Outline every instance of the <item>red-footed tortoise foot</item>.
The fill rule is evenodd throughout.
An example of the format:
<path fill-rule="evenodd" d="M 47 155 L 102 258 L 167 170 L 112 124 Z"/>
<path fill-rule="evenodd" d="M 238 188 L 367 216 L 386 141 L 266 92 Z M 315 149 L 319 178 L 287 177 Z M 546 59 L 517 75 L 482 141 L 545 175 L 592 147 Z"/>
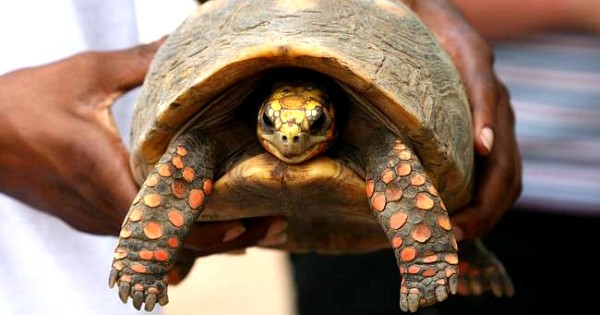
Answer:
<path fill-rule="evenodd" d="M 512 281 L 500 260 L 491 252 L 485 248 L 480 239 L 474 241 L 461 243 L 461 261 L 459 265 L 460 273 L 458 287 L 458 294 L 465 296 L 481 295 L 487 292 L 491 291 L 494 296 L 499 297 L 510 297 L 514 295 L 514 287 Z"/>
<path fill-rule="evenodd" d="M 109 286 L 117 285 L 119 296 L 125 304 L 130 296 L 135 308 L 139 310 L 144 303 L 146 311 L 151 311 L 157 303 L 164 306 L 168 301 L 167 292 L 168 274 L 176 264 L 185 238 L 203 208 L 207 198 L 212 193 L 212 161 L 209 154 L 211 147 L 209 143 L 191 135 L 183 135 L 170 147 L 145 180 L 124 221 L 120 234 L 109 279 Z"/>
<path fill-rule="evenodd" d="M 144 274 L 143 276 L 137 272 L 131 272 L 132 268 L 140 268 L 141 265 L 133 263 L 119 271 L 115 267 L 111 272 L 109 280 L 109 285 L 112 289 L 117 283 L 119 296 L 123 303 L 127 303 L 128 298 L 131 296 L 134 308 L 140 310 L 143 303 L 145 311 L 152 311 L 157 302 L 161 305 L 168 304 L 167 285 L 167 280 L 164 274 Z"/>
<path fill-rule="evenodd" d="M 419 308 L 445 300 L 449 293 L 456 294 L 458 279 L 458 258 L 456 241 L 452 233 L 448 214 L 439 194 L 414 153 L 401 139 L 389 139 L 387 153 L 370 162 L 366 190 L 373 212 L 378 219 L 387 235 L 394 250 L 402 278 L 400 294 L 400 308 L 404 311 L 416 312 Z"/>

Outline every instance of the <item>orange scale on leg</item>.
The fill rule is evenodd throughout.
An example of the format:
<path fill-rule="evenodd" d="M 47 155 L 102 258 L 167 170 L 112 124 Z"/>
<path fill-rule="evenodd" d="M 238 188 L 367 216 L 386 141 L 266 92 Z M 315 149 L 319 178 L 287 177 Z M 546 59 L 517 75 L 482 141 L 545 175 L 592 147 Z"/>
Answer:
<path fill-rule="evenodd" d="M 147 270 L 145 266 L 141 264 L 137 263 L 132 263 L 130 267 L 134 272 L 139 273 L 145 273 Z"/>
<path fill-rule="evenodd" d="M 422 276 L 427 277 L 431 277 L 437 274 L 437 270 L 433 268 L 426 268 L 421 274 Z"/>
<path fill-rule="evenodd" d="M 432 229 L 428 226 L 424 224 L 418 224 L 412 231 L 412 236 L 414 240 L 421 243 L 425 242 L 431 238 L 432 234 Z"/>
<path fill-rule="evenodd" d="M 143 209 L 139 208 L 133 208 L 129 216 L 129 220 L 133 222 L 137 222 L 141 220 L 143 217 L 143 213 L 144 215 Z"/>
<path fill-rule="evenodd" d="M 402 227 L 406 222 L 408 217 L 407 213 L 402 211 L 403 212 L 397 212 L 390 216 L 389 220 L 389 224 L 390 228 L 394 229 L 398 229 Z"/>
<path fill-rule="evenodd" d="M 189 194 L 188 199 L 188 205 L 194 210 L 201 206 L 204 200 L 204 194 L 202 190 L 196 189 L 192 189 Z"/>
<path fill-rule="evenodd" d="M 185 180 L 189 183 L 191 183 L 195 178 L 195 173 L 194 169 L 187 167 L 185 167 L 182 172 L 182 175 Z"/>
<path fill-rule="evenodd" d="M 418 193 L 415 199 L 415 206 L 420 209 L 424 210 L 428 210 L 432 209 L 434 205 L 434 201 L 427 194 L 423 193 Z"/>
<path fill-rule="evenodd" d="M 112 267 L 118 271 L 121 271 L 124 267 L 124 263 L 123 265 L 122 261 L 115 261 L 112 266 Z"/>
<path fill-rule="evenodd" d="M 407 247 L 403 249 L 400 254 L 400 257 L 403 262 L 407 262 L 411 261 L 416 258 L 416 253 L 417 255 L 416 249 L 412 247 Z"/>
<path fill-rule="evenodd" d="M 148 187 L 154 187 L 158 184 L 159 180 L 157 176 L 153 174 L 151 174 L 146 180 L 144 184 Z"/>
<path fill-rule="evenodd" d="M 445 271 L 446 277 L 448 277 L 448 278 L 453 275 L 456 274 L 457 270 L 454 268 L 447 268 Z M 444 282 L 445 284 L 445 281 Z"/>
<path fill-rule="evenodd" d="M 170 166 L 167 164 L 161 164 L 160 166 L 159 164 L 157 171 L 159 175 L 166 177 L 170 177 L 172 174 L 172 172 Z"/>
<path fill-rule="evenodd" d="M 385 192 L 386 199 L 389 201 L 397 201 L 401 199 L 403 195 L 403 191 L 401 188 L 397 187 L 389 187 Z"/>
<path fill-rule="evenodd" d="M 174 155 L 171 161 L 174 166 L 178 169 L 182 169 L 184 167 L 184 163 L 182 159 L 179 155 Z"/>
<path fill-rule="evenodd" d="M 176 227 L 179 228 L 183 226 L 185 221 L 182 212 L 176 209 L 171 209 L 168 213 L 168 219 L 171 224 Z"/>
<path fill-rule="evenodd" d="M 152 208 L 157 207 L 161 204 L 162 200 L 161 196 L 158 194 L 148 194 L 143 197 L 145 205 Z"/>
<path fill-rule="evenodd" d="M 449 231 L 451 230 L 451 226 L 449 218 L 447 215 L 438 215 L 437 222 L 438 225 L 443 229 L 447 231 Z"/>
<path fill-rule="evenodd" d="M 205 180 L 203 184 L 203 190 L 206 196 L 210 195 L 212 193 L 213 187 L 213 181 L 211 180 Z"/>
<path fill-rule="evenodd" d="M 444 258 L 445 261 L 450 264 L 454 264 L 454 265 L 458 264 L 458 256 L 455 254 L 446 254 Z"/>
<path fill-rule="evenodd" d="M 145 223 L 143 230 L 145 235 L 150 239 L 157 239 L 163 236 L 163 229 L 162 225 L 158 222 L 152 221 Z"/>
<path fill-rule="evenodd" d="M 401 142 L 397 142 L 396 145 L 395 143 L 393 149 L 398 151 L 402 151 L 406 149 L 406 145 L 405 144 Z"/>
<path fill-rule="evenodd" d="M 415 265 L 410 265 L 412 266 L 409 266 L 408 270 L 407 270 L 409 274 L 418 274 L 420 271 L 420 267 Z"/>
<path fill-rule="evenodd" d="M 374 192 L 374 189 L 375 185 L 373 180 L 367 180 L 366 185 L 366 194 L 369 199 L 373 194 Z"/>
<path fill-rule="evenodd" d="M 412 170 L 411 166 L 407 163 L 402 163 L 398 165 L 395 170 L 397 175 L 400 176 L 405 176 L 409 174 Z"/>
<path fill-rule="evenodd" d="M 181 156 L 185 156 L 189 153 L 188 152 L 186 148 L 182 146 L 178 146 L 176 152 L 176 153 Z"/>
<path fill-rule="evenodd" d="M 140 194 L 137 194 L 132 202 L 133 205 L 138 204 L 141 199 L 141 198 Z"/>
<path fill-rule="evenodd" d="M 396 177 L 396 175 L 393 170 L 388 168 L 383 171 L 381 175 L 381 180 L 386 184 L 388 184 L 393 181 Z"/>
<path fill-rule="evenodd" d="M 185 197 L 187 192 L 187 186 L 182 181 L 176 180 L 171 184 L 172 193 L 175 197 L 180 199 Z"/>
<path fill-rule="evenodd" d="M 434 196 L 438 196 L 438 192 L 434 186 L 430 185 L 428 188 L 429 193 Z"/>
<path fill-rule="evenodd" d="M 399 158 L 403 160 L 410 160 L 412 157 L 412 153 L 407 150 L 402 150 L 398 155 Z"/>
<path fill-rule="evenodd" d="M 411 175 L 410 181 L 413 186 L 420 186 L 424 184 L 426 182 L 424 176 L 421 176 L 423 175 L 417 173 L 412 176 Z"/>
<path fill-rule="evenodd" d="M 142 249 L 138 254 L 140 258 L 146 260 L 150 260 L 152 259 L 154 254 L 153 253 L 152 251 L 146 249 Z"/>
<path fill-rule="evenodd" d="M 131 229 L 128 227 L 123 227 L 120 232 L 119 237 L 125 239 L 131 237 L 132 233 Z"/>
<path fill-rule="evenodd" d="M 124 258 L 127 257 L 128 253 L 126 249 L 122 248 L 117 248 L 114 253 L 113 255 L 114 259 L 119 260 Z"/>
<path fill-rule="evenodd" d="M 384 193 L 376 192 L 378 193 L 374 193 L 371 199 L 372 203 L 372 206 L 373 210 L 378 211 L 383 211 L 386 205 L 386 198 Z"/>
<path fill-rule="evenodd" d="M 168 252 L 164 250 L 159 250 L 161 249 L 154 251 L 154 256 L 157 261 L 162 261 L 160 262 L 166 261 L 168 260 L 170 256 Z"/>
<path fill-rule="evenodd" d="M 168 239 L 167 243 L 169 247 L 173 248 L 177 248 L 179 245 L 179 239 L 176 237 L 172 237 Z"/>
<path fill-rule="evenodd" d="M 398 249 L 403 243 L 403 241 L 401 237 L 400 236 L 396 236 L 394 237 L 393 237 L 391 242 L 394 249 Z"/>
<path fill-rule="evenodd" d="M 434 254 L 430 255 L 423 257 L 423 262 L 426 263 L 430 263 L 437 262 L 438 260 L 438 256 L 437 254 Z"/>

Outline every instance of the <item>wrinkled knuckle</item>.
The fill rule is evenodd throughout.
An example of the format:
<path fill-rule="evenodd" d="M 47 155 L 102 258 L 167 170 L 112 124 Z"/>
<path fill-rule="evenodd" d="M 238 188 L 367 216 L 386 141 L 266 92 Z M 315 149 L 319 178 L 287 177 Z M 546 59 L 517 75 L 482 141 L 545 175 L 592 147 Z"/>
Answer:
<path fill-rule="evenodd" d="M 158 48 L 158 44 L 154 43 L 149 43 L 151 44 L 146 44 L 135 47 L 135 52 L 140 59 L 145 60 L 151 60 L 155 55 Z"/>

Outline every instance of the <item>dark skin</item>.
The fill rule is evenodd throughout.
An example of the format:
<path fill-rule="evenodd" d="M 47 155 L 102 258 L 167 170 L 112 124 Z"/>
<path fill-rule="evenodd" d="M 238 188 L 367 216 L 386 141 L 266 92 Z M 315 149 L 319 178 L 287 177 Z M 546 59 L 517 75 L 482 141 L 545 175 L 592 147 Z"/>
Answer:
<path fill-rule="evenodd" d="M 476 155 L 476 179 L 474 197 L 470 204 L 452 214 L 451 219 L 457 240 L 472 240 L 489 232 L 520 195 L 522 175 L 521 157 L 516 142 L 515 127 L 515 119 L 508 91 L 503 83 L 498 78 L 493 69 L 493 53 L 487 41 L 468 23 L 460 12 L 448 0 L 430 0 L 426 1 L 406 0 L 405 2 L 417 13 L 438 39 L 449 54 L 457 66 L 467 90 L 473 117 L 474 144 Z"/>
<path fill-rule="evenodd" d="M 161 42 L 154 43 L 120 51 L 81 53 L 52 64 L 19 70 L 0 76 L 0 122 L 5 129 L 0 135 L 0 191 L 34 207 L 60 218 L 68 224 L 81 231 L 100 235 L 117 235 L 124 217 L 138 189 L 129 169 L 128 154 L 109 115 L 111 105 L 121 95 L 142 83 L 150 62 Z M 489 46 L 466 22 L 462 16 L 445 0 L 406 1 L 432 30 L 457 64 L 466 85 L 472 106 L 474 126 L 474 144 L 478 155 L 476 192 L 472 203 L 451 217 L 458 239 L 472 239 L 489 231 L 519 195 L 521 175 L 520 159 L 514 135 L 514 118 L 506 89 L 497 79 L 492 68 L 492 55 Z M 190 235 L 201 234 L 211 237 L 190 237 L 185 242 L 188 249 L 185 257 L 195 257 L 247 247 L 257 244 L 272 244 L 283 240 L 281 228 L 266 233 L 274 218 L 242 223 L 237 221 L 212 224 L 196 224 Z M 487 127 L 493 132 L 493 138 L 482 139 L 482 130 Z"/>
<path fill-rule="evenodd" d="M 48 65 L 23 69 L 0 76 L 0 123 L 6 128 L 0 137 L 0 191 L 36 208 L 59 218 L 71 226 L 83 232 L 102 235 L 118 235 L 122 221 L 138 189 L 129 168 L 129 156 L 110 115 L 111 105 L 119 96 L 141 84 L 151 60 L 162 41 L 121 51 L 82 53 Z M 209 224 L 197 224 L 191 233 L 209 235 L 209 237 L 192 238 L 186 244 L 189 250 L 186 256 L 199 256 L 253 245 L 260 241 L 273 242 L 277 235 L 270 235 L 264 240 L 267 228 L 275 219 L 266 218 L 247 222 L 245 226 L 237 221 Z"/>

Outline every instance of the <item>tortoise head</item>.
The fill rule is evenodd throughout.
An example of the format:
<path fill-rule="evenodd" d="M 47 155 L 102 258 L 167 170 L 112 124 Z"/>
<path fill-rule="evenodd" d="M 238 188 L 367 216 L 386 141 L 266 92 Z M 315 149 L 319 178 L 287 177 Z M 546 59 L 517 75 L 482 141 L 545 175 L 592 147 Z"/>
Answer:
<path fill-rule="evenodd" d="M 258 115 L 257 134 L 261 144 L 267 151 L 284 162 L 292 164 L 302 163 L 323 152 L 332 144 L 335 132 L 334 109 L 324 88 L 314 83 L 300 80 L 299 81 L 281 82 L 275 86 L 260 108 Z"/>

